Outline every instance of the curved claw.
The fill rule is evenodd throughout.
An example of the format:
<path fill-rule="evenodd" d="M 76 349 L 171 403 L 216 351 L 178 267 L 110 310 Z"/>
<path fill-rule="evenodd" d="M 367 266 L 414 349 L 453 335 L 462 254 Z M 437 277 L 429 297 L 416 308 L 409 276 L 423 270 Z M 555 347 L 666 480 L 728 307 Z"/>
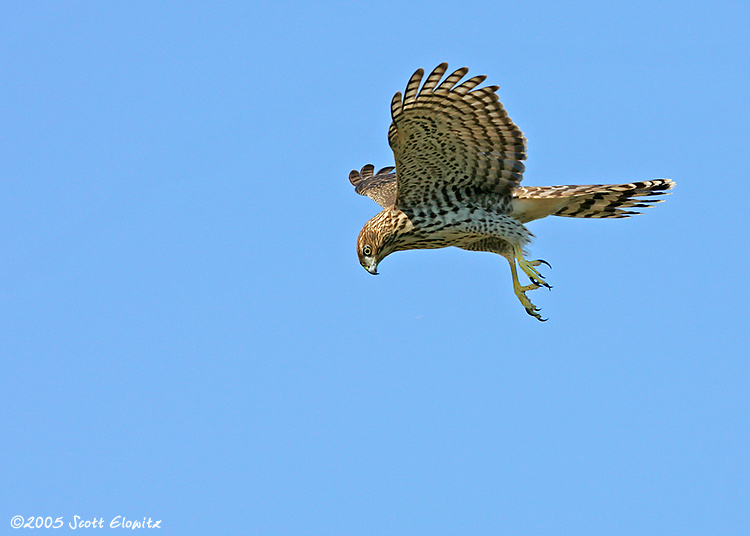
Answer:
<path fill-rule="evenodd" d="M 549 266 L 548 262 L 541 260 L 533 260 L 529 261 L 524 258 L 522 248 L 518 245 L 514 245 L 515 260 L 517 260 L 518 265 L 529 278 L 537 284 L 543 286 L 549 286 L 544 279 L 544 277 L 534 268 L 544 263 Z"/>
<path fill-rule="evenodd" d="M 537 307 L 532 308 L 534 309 L 525 308 L 525 311 L 531 316 L 542 322 L 545 322 L 549 319 L 542 318 L 540 314 L 537 311 L 541 310 Z"/>
<path fill-rule="evenodd" d="M 539 278 L 536 278 L 530 275 L 529 277 L 536 285 L 545 287 L 551 290 L 552 286 L 547 283 L 541 276 L 537 271 L 532 269 L 535 274 L 539 276 Z M 536 259 L 538 260 L 525 261 L 530 265 L 535 267 L 539 266 L 543 264 L 547 266 L 551 269 L 551 265 L 546 261 L 542 259 Z"/>
<path fill-rule="evenodd" d="M 535 288 L 544 287 L 550 289 L 553 287 L 544 280 L 538 280 L 532 277 L 530 277 L 530 279 L 534 285 Z"/>
<path fill-rule="evenodd" d="M 522 249 L 519 245 L 514 245 L 515 258 L 508 258 L 512 273 L 515 293 L 529 315 L 534 317 L 543 322 L 547 320 L 541 317 L 538 311 L 541 310 L 531 302 L 525 293 L 530 290 L 534 290 L 543 286 L 551 289 L 552 287 L 545 281 L 543 276 L 534 268 L 543 264 L 551 268 L 551 265 L 546 261 L 541 259 L 528 261 L 524 258 Z M 532 285 L 521 286 L 518 280 L 516 268 L 516 260 L 518 265 L 529 278 Z"/>
<path fill-rule="evenodd" d="M 534 289 L 542 287 L 542 286 L 547 288 L 551 290 L 553 287 L 550 285 L 545 281 L 544 280 L 540 281 L 533 278 L 530 278 L 531 282 L 532 280 L 533 285 L 529 285 L 530 289 Z"/>

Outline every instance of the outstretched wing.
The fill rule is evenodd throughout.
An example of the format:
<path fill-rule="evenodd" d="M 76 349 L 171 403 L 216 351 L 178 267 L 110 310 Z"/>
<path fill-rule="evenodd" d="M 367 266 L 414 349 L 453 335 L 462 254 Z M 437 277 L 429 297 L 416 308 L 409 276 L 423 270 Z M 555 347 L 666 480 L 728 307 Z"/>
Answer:
<path fill-rule="evenodd" d="M 418 205 L 440 196 L 447 189 L 471 188 L 482 191 L 509 195 L 521 180 L 526 156 L 526 140 L 521 131 L 508 116 L 497 96 L 497 85 L 475 89 L 487 77 L 476 76 L 456 85 L 468 72 L 467 68 L 458 69 L 440 82 L 449 65 L 442 63 L 430 74 L 420 89 L 424 70 L 418 69 L 411 78 L 403 94 L 397 93 L 391 102 L 392 122 L 389 131 L 389 142 L 395 156 L 398 180 L 396 205 L 401 208 Z"/>
<path fill-rule="evenodd" d="M 375 167 L 371 164 L 366 164 L 359 173 L 355 169 L 350 172 L 349 179 L 358 194 L 368 196 L 384 208 L 388 208 L 393 206 L 396 200 L 397 190 L 396 175 L 392 166 L 380 169 L 377 173 L 373 173 Z"/>

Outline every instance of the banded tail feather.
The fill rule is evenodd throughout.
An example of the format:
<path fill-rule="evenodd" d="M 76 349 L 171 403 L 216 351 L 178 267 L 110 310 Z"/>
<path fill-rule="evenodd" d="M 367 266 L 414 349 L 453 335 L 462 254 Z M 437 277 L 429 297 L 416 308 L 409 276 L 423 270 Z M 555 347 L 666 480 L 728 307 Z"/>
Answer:
<path fill-rule="evenodd" d="M 667 195 L 675 183 L 669 179 L 654 179 L 652 180 L 625 184 L 607 185 L 576 185 L 533 187 L 520 187 L 514 192 L 513 215 L 523 222 L 534 220 L 551 215 L 567 217 L 596 218 L 623 218 L 642 213 L 638 210 L 663 201 L 656 196 Z"/>

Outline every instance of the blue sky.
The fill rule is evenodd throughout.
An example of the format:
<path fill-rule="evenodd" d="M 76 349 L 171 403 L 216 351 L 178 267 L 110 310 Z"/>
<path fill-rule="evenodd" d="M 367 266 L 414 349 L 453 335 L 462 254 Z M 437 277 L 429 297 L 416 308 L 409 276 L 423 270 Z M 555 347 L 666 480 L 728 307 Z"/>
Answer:
<path fill-rule="evenodd" d="M 162 534 L 342 535 L 746 534 L 750 521 L 750 365 L 748 346 L 748 142 L 750 66 L 749 8 L 742 2 L 405 2 L 370 3 L 16 2 L 0 7 L 0 124 L 0 357 L 3 372 L 0 489 L 3 534 L 14 515 L 64 517 L 101 518 L 162 519 Z M 510 115 L 530 139 L 525 185 L 615 183 L 669 176 L 678 182 L 673 196 L 637 219 L 604 221 L 551 218 L 533 223 L 532 257 L 549 260 L 548 281 L 555 287 L 532 295 L 550 321 L 541 324 L 525 314 L 513 294 L 507 264 L 501 257 L 452 249 L 396 253 L 383 262 L 377 279 L 358 266 L 354 245 L 358 231 L 379 207 L 350 188 L 347 172 L 368 162 L 383 167 L 394 162 L 386 138 L 391 97 L 418 67 L 431 68 L 443 61 L 490 77 Z"/>

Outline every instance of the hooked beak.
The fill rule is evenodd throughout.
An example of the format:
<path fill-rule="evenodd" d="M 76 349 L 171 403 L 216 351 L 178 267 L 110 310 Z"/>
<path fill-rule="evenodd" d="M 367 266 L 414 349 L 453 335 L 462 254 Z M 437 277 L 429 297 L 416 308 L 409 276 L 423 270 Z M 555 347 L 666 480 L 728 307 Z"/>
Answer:
<path fill-rule="evenodd" d="M 377 263 L 372 263 L 374 264 L 366 265 L 363 264 L 363 266 L 370 274 L 374 275 L 378 275 L 377 268 Z"/>

